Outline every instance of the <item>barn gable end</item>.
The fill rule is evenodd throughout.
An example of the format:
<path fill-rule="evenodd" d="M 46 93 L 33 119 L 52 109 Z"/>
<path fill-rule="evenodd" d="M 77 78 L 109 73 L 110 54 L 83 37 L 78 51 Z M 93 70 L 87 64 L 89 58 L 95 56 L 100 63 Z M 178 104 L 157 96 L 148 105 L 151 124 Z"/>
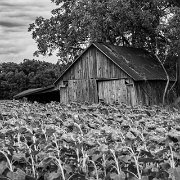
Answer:
<path fill-rule="evenodd" d="M 83 55 L 78 58 L 68 69 L 58 80 L 55 84 L 59 83 L 59 81 L 73 80 L 84 79 L 103 79 L 122 78 L 130 78 L 130 76 L 129 76 L 123 71 L 114 63 L 110 60 L 96 48 L 97 47 L 91 46 L 87 51 L 83 53 Z"/>

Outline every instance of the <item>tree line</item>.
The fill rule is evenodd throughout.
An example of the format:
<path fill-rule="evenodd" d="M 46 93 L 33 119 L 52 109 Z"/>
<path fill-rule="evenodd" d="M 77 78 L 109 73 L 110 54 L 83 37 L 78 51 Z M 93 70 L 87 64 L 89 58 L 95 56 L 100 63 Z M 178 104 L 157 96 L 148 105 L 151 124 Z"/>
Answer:
<path fill-rule="evenodd" d="M 27 89 L 43 87 L 45 87 L 53 84 L 53 83 L 59 76 L 66 67 L 68 65 L 57 63 L 55 64 L 47 62 L 36 60 L 23 59 L 25 60 L 21 63 L 17 64 L 17 63 L 10 62 L 6 63 L 0 63 L 0 100 L 5 99 L 12 99 L 14 95 L 23 91 Z"/>

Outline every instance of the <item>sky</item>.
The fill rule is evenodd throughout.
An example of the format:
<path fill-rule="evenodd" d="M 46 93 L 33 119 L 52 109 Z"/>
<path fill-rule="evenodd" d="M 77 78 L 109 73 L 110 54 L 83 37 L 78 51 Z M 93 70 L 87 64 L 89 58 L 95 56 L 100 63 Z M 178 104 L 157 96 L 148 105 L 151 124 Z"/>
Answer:
<path fill-rule="evenodd" d="M 28 31 L 29 24 L 33 23 L 38 16 L 42 16 L 45 18 L 49 18 L 51 15 L 51 10 L 56 7 L 54 3 L 51 3 L 51 0 L 0 0 L 0 63 L 5 62 L 12 62 L 19 63 L 26 59 L 34 59 L 56 63 L 58 59 L 55 55 L 48 57 L 38 56 L 40 57 L 33 57 L 34 52 L 37 48 L 35 41 L 32 39 L 31 32 Z"/>

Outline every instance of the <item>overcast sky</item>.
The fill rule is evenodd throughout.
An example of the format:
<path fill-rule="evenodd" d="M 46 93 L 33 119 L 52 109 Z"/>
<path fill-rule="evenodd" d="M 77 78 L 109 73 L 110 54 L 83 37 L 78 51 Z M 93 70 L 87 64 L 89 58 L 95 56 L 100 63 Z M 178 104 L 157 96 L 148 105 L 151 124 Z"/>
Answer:
<path fill-rule="evenodd" d="M 56 63 L 58 58 L 56 56 L 50 57 L 42 57 L 44 56 L 37 57 L 33 57 L 33 52 L 37 49 L 35 41 L 33 40 L 31 36 L 31 32 L 28 32 L 28 28 L 30 23 L 33 23 L 36 17 L 41 16 L 46 17 L 44 18 L 49 18 L 51 14 L 51 9 L 55 8 L 55 4 L 51 3 L 51 0 L 0 0 L 0 63 L 3 62 L 14 62 L 18 63 L 23 61 L 23 59 L 34 59 L 48 61 L 55 63 Z"/>

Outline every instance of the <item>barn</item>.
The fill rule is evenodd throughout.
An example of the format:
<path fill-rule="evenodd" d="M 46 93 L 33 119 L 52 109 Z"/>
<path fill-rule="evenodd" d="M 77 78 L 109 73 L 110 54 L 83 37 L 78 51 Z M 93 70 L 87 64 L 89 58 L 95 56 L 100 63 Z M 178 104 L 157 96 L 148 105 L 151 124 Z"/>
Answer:
<path fill-rule="evenodd" d="M 98 103 L 99 101 L 103 101 L 110 104 L 117 103 L 123 103 L 134 106 L 137 105 L 149 105 L 158 104 L 162 103 L 162 97 L 167 80 L 166 75 L 161 65 L 155 56 L 142 49 L 127 47 L 117 46 L 106 43 L 92 43 L 62 74 L 54 83 L 55 87 L 60 91 L 60 103 L 67 104 L 71 102 L 79 102 Z M 171 76 L 169 81 L 173 82 L 174 80 Z M 174 98 L 172 94 L 171 99 Z"/>

